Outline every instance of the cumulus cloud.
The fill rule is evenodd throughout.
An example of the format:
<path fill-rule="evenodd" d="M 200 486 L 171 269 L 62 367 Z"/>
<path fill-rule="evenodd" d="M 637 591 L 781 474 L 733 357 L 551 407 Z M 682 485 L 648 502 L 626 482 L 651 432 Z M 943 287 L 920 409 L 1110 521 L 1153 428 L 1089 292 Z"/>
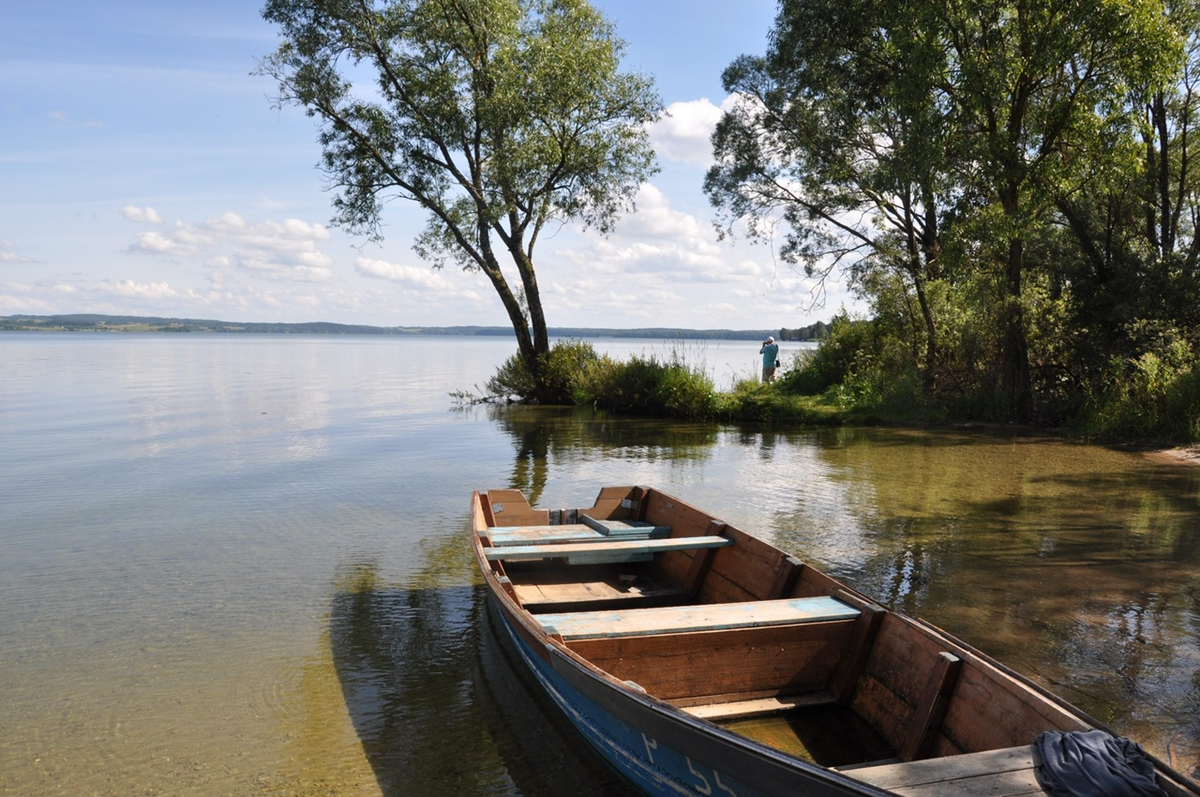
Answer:
<path fill-rule="evenodd" d="M 452 279 L 429 267 L 398 264 L 376 259 L 361 257 L 354 263 L 357 273 L 365 277 L 384 280 L 398 285 L 403 293 L 428 305 L 444 303 L 458 307 L 473 306 L 484 310 L 493 301 L 490 293 L 476 290 L 480 278 L 458 273 Z"/>
<path fill-rule="evenodd" d="M 130 280 L 106 281 L 97 284 L 97 290 L 102 293 L 125 298 L 130 298 L 156 300 L 179 298 L 180 294 L 172 288 L 167 282 L 141 284 Z"/>
<path fill-rule="evenodd" d="M 762 269 L 753 261 L 734 252 L 730 246 L 720 243 L 710 225 L 693 215 L 673 209 L 667 197 L 655 186 L 647 184 L 641 187 L 637 200 L 637 211 L 622 219 L 613 235 L 608 237 L 590 236 L 585 247 L 557 253 L 591 273 L 657 275 L 676 282 L 719 282 L 757 277 Z"/>
<path fill-rule="evenodd" d="M 121 214 L 126 220 L 137 223 L 157 224 L 161 224 L 162 220 L 157 211 L 151 207 L 146 207 L 142 208 L 131 205 L 127 205 L 120 210 Z"/>
<path fill-rule="evenodd" d="M 52 311 L 53 305 L 43 297 L 36 295 L 33 286 L 21 283 L 6 282 L 0 284 L 0 312 L 19 314 L 33 314 L 48 313 Z"/>
<path fill-rule="evenodd" d="M 719 107 L 706 98 L 698 100 L 672 103 L 666 108 L 667 113 L 649 129 L 651 141 L 659 155 L 666 159 L 684 163 L 698 164 L 707 167 L 713 162 L 711 143 L 711 136 L 729 100 Z"/>
<path fill-rule="evenodd" d="M 228 212 L 198 224 L 177 223 L 165 229 L 139 233 L 127 250 L 131 253 L 183 258 L 202 255 L 208 263 L 221 268 L 239 268 L 259 278 L 305 282 L 325 282 L 333 279 L 332 260 L 318 248 L 318 243 L 330 239 L 330 233 L 324 225 L 313 224 L 296 219 L 250 223 L 236 213 Z"/>
<path fill-rule="evenodd" d="M 10 240 L 0 239 L 0 264 L 25 264 L 37 262 L 32 259 L 23 256 L 18 253 L 16 244 Z"/>
<path fill-rule="evenodd" d="M 428 267 L 418 267 L 392 263 L 380 260 L 359 257 L 355 264 L 356 271 L 363 276 L 382 279 L 394 282 L 409 284 L 416 287 L 429 288 L 444 291 L 455 289 L 453 285 L 439 273 Z"/>

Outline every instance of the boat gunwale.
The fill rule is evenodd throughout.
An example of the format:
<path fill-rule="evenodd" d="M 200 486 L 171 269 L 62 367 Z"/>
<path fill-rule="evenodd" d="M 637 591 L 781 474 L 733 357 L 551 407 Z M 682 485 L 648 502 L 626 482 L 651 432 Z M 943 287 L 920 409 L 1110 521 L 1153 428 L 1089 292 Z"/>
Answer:
<path fill-rule="evenodd" d="M 723 758 L 730 749 L 771 763 L 788 781 L 799 777 L 808 783 L 814 779 L 833 789 L 848 789 L 850 795 L 893 795 L 890 791 L 853 778 L 853 768 L 845 774 L 836 769 L 809 762 L 733 732 L 712 721 L 687 713 L 686 709 L 637 689 L 602 669 L 572 649 L 562 638 L 546 632 L 533 614 L 507 592 L 486 556 L 481 536 L 489 527 L 489 513 L 478 490 L 472 497 L 472 543 L 478 563 L 490 593 L 512 628 L 523 636 L 529 648 L 559 675 L 585 694 L 623 722 L 633 706 L 639 710 L 639 718 L 629 724 L 641 730 L 648 717 L 664 741 L 675 740 L 678 746 L 711 748 L 701 755 Z M 1052 691 L 928 621 L 893 610 L 835 578 L 826 576 L 847 594 L 905 624 L 986 673 L 989 669 L 998 681 L 1008 680 L 1037 698 L 1029 704 L 1044 701 L 1087 727 L 1113 733 L 1108 727 Z M 684 505 L 723 526 L 722 533 L 738 543 L 738 536 L 756 540 L 787 556 L 784 551 L 685 502 L 653 487 L 620 487 L 642 490 L 643 500 L 654 494 Z M 1153 754 L 1146 752 L 1159 777 L 1181 795 L 1200 795 L 1200 789 L 1190 779 Z M 779 779 L 771 779 L 759 787 L 747 780 L 747 785 L 770 790 L 779 788 Z M 752 768 L 746 776 L 739 767 L 737 777 L 757 779 Z M 961 754 L 941 757 L 954 759 Z"/>
<path fill-rule="evenodd" d="M 566 645 L 528 622 L 528 615 L 502 589 L 489 590 L 496 599 L 502 616 L 524 640 L 530 650 L 558 675 L 610 714 L 681 753 L 695 752 L 694 760 L 727 759 L 733 750 L 751 758 L 731 774 L 753 788 L 769 791 L 780 787 L 779 777 L 795 782 L 784 788 L 796 788 L 818 779 L 833 788 L 848 789 L 845 794 L 866 797 L 885 797 L 894 793 L 855 779 L 851 776 L 789 755 L 762 743 L 732 732 L 713 722 L 690 714 L 680 707 L 639 690 L 599 668 Z M 769 762 L 774 779 L 757 768 Z"/>

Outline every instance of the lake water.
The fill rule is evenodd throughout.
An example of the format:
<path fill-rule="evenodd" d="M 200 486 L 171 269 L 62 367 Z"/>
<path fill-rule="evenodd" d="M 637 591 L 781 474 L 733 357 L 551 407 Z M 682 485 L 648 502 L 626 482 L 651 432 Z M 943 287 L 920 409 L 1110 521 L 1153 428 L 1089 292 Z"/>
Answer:
<path fill-rule="evenodd" d="M 937 623 L 1061 694 L 1189 773 L 1200 760 L 1200 468 L 1156 464 L 1139 455 L 1052 439 L 967 432 L 872 429 L 773 430 L 602 417 L 583 410 L 453 406 L 448 393 L 481 384 L 515 347 L 504 339 L 263 336 L 4 334 L 0 346 L 0 795 L 499 795 L 621 794 L 621 788 L 527 691 L 492 637 L 465 534 L 471 490 L 515 486 L 544 506 L 588 505 L 603 484 L 649 484 L 665 489 L 846 579 L 883 601 Z M 755 372 L 757 343 L 594 342 L 615 355 L 676 350 L 709 370 L 720 388 Z"/>

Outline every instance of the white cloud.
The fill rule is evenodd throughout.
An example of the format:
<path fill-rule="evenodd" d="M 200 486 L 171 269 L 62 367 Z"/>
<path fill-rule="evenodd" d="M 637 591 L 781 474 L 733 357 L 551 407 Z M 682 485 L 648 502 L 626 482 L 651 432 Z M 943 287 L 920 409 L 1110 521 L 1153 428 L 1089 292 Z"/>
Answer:
<path fill-rule="evenodd" d="M 442 272 L 426 266 L 415 266 L 393 263 L 382 260 L 360 257 L 354 265 L 358 275 L 370 278 L 385 280 L 399 286 L 401 295 L 428 308 L 436 305 L 461 309 L 472 307 L 484 312 L 494 306 L 495 298 L 491 292 L 475 290 L 484 279 L 477 274 L 456 274 L 452 277 L 444 276 Z"/>
<path fill-rule="evenodd" d="M 36 261 L 30 258 L 20 255 L 16 250 L 17 248 L 15 243 L 6 239 L 0 239 L 0 264 L 26 264 L 35 263 Z"/>
<path fill-rule="evenodd" d="M 146 232 L 138 234 L 136 243 L 128 247 L 128 251 L 146 254 L 159 254 L 182 257 L 197 254 L 198 248 L 194 242 L 185 241 L 186 236 L 181 234 L 182 231 L 177 228 L 173 233 Z"/>
<path fill-rule="evenodd" d="M 729 100 L 719 108 L 706 98 L 698 100 L 672 103 L 666 108 L 667 113 L 650 128 L 650 138 L 658 154 L 665 159 L 685 163 L 698 164 L 707 167 L 713 162 L 711 143 L 711 136 Z"/>
<path fill-rule="evenodd" d="M 392 263 L 385 261 L 359 257 L 355 264 L 356 271 L 363 276 L 377 278 L 422 288 L 432 289 L 443 292 L 451 292 L 455 290 L 455 286 L 439 273 L 428 267 L 418 267 Z"/>
<path fill-rule="evenodd" d="M 150 207 L 141 208 L 131 205 L 127 205 L 121 209 L 121 214 L 126 220 L 137 223 L 158 224 L 162 224 L 162 219 L 154 208 Z"/>
<path fill-rule="evenodd" d="M 147 300 L 175 299 L 180 297 L 179 293 L 173 289 L 166 282 L 156 283 L 140 284 L 130 280 L 122 280 L 117 282 L 105 281 L 98 284 L 97 289 L 102 293 L 109 294 L 124 298 L 133 298 Z"/>
<path fill-rule="evenodd" d="M 10 283 L 0 283 L 0 310 L 6 313 L 27 314 L 43 314 L 52 312 L 53 304 L 36 294 L 34 287 L 26 284 L 8 282 Z"/>
<path fill-rule="evenodd" d="M 333 279 L 332 260 L 317 248 L 319 242 L 329 240 L 331 234 L 324 225 L 289 219 L 279 222 L 269 221 L 251 224 L 236 213 L 227 212 L 199 224 L 177 223 L 163 231 L 150 231 L 137 234 L 137 241 L 127 248 L 127 252 L 178 258 L 203 256 L 206 262 L 216 268 L 239 268 L 259 278 L 303 282 L 327 282 Z"/>
<path fill-rule="evenodd" d="M 641 186 L 637 200 L 637 211 L 622 219 L 614 233 L 608 238 L 589 233 L 585 247 L 557 252 L 558 256 L 571 261 L 589 273 L 619 274 L 629 277 L 653 275 L 676 282 L 708 283 L 757 279 L 763 270 L 759 265 L 728 245 L 720 243 L 712 227 L 694 216 L 673 209 L 667 197 L 652 184 Z"/>

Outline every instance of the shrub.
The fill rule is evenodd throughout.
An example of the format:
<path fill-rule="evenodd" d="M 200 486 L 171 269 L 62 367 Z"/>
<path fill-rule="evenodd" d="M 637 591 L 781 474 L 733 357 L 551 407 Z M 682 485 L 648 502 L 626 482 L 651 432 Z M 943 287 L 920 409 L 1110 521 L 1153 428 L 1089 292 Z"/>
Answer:
<path fill-rule="evenodd" d="M 1110 438 L 1200 441 L 1200 362 L 1193 347 L 1177 336 L 1167 335 L 1136 357 L 1113 360 L 1106 376 L 1092 393 L 1090 410 L 1084 421 L 1085 430 L 1102 437 Z"/>
<path fill-rule="evenodd" d="M 776 383 L 783 392 L 799 395 L 820 395 L 835 385 L 843 384 L 856 370 L 861 368 L 875 353 L 877 342 L 872 323 L 864 320 L 853 320 L 843 311 L 833 318 L 829 328 L 829 334 L 816 351 L 797 360 L 796 365 L 781 376 Z"/>
<path fill-rule="evenodd" d="M 669 361 L 661 361 L 654 356 L 640 357 L 635 355 L 625 362 L 615 361 L 606 356 L 599 358 L 587 370 L 583 386 L 590 402 L 600 408 L 619 413 L 634 413 L 684 419 L 705 419 L 715 415 L 716 398 L 712 381 L 703 370 L 688 367 L 677 357 Z"/>
<path fill-rule="evenodd" d="M 572 339 L 555 342 L 548 353 L 542 356 L 541 369 L 545 387 L 543 402 L 553 404 L 576 404 L 585 399 L 586 394 L 582 386 L 588 368 L 599 359 L 591 343 Z M 535 382 L 520 354 L 514 354 L 507 359 L 489 380 L 486 386 L 487 393 L 494 397 L 514 396 L 527 402 L 537 397 Z"/>

